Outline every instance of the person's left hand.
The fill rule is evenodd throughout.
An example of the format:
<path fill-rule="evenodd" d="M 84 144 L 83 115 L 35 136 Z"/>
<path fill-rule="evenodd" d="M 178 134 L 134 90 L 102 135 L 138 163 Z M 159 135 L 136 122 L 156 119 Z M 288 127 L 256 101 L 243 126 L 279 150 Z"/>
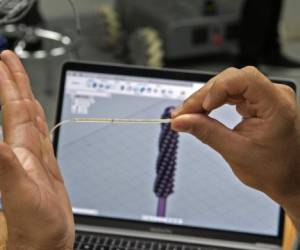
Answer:
<path fill-rule="evenodd" d="M 15 54 L 9 51 L 1 52 L 0 70 L 0 100 L 2 109 L 4 140 L 0 145 L 0 189 L 2 193 L 2 199 L 8 232 L 7 249 L 56 250 L 73 249 L 74 235 L 74 223 L 70 203 L 58 165 L 55 157 L 50 139 L 45 116 L 41 106 L 32 93 L 28 77 L 20 61 Z"/>

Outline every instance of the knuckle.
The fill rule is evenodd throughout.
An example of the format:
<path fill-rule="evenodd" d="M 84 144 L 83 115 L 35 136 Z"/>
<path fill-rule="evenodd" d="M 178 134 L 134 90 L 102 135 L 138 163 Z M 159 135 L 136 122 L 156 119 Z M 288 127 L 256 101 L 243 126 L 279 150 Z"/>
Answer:
<path fill-rule="evenodd" d="M 213 94 L 222 92 L 226 92 L 226 88 L 229 86 L 226 86 L 232 82 L 227 79 L 230 79 L 230 76 L 226 76 L 228 77 L 221 77 L 215 80 L 215 84 L 211 86 L 210 93 Z"/>
<path fill-rule="evenodd" d="M 224 71 L 223 73 L 219 74 L 215 81 L 215 83 L 214 85 L 222 90 L 225 90 L 226 88 L 225 86 L 229 87 L 232 85 L 236 85 L 242 77 L 241 70 L 233 67 L 231 67 Z"/>
<path fill-rule="evenodd" d="M 29 80 L 28 75 L 23 72 L 19 71 L 15 71 L 17 72 L 14 72 L 15 77 L 16 77 L 22 81 L 28 81 Z"/>
<path fill-rule="evenodd" d="M 266 77 L 266 76 L 261 73 L 261 71 L 254 66 L 247 66 L 243 68 L 242 71 L 244 74 L 244 78 L 248 80 L 249 80 L 254 83 L 258 86 L 270 86 L 274 84 Z"/>
<path fill-rule="evenodd" d="M 222 72 L 218 74 L 215 78 L 213 78 L 212 86 L 210 87 L 213 87 L 215 85 L 222 85 L 224 82 L 224 78 L 226 82 L 226 79 L 229 79 L 239 74 L 240 70 L 236 68 L 232 67 L 231 67 L 229 68 L 228 68 Z"/>
<path fill-rule="evenodd" d="M 261 72 L 254 66 L 247 66 L 243 68 L 242 67 L 242 71 L 243 71 L 250 74 L 257 75 Z"/>
<path fill-rule="evenodd" d="M 247 66 L 242 69 L 242 72 L 244 72 L 245 77 L 249 79 L 251 79 L 255 81 L 260 82 L 267 80 L 265 79 L 264 79 L 262 74 L 256 67 L 252 66 Z"/>
<path fill-rule="evenodd" d="M 33 104 L 32 100 L 26 97 L 26 98 L 23 99 L 22 101 L 23 101 L 25 105 L 32 106 Z"/>
<path fill-rule="evenodd" d="M 293 97 L 296 97 L 296 95 L 295 91 L 291 88 L 287 86 L 286 85 L 286 90 L 288 94 L 289 94 Z"/>
<path fill-rule="evenodd" d="M 8 105 L 15 107 L 13 108 L 20 106 L 24 106 L 25 104 L 23 100 L 21 99 L 16 99 L 11 101 L 10 101 L 9 105 L 7 104 L 2 105 L 5 106 L 10 106 Z"/>
<path fill-rule="evenodd" d="M 282 113 L 282 115 L 285 119 L 287 121 L 293 124 L 297 118 L 298 116 L 297 108 L 296 105 L 292 105 L 291 103 L 286 102 L 281 105 L 280 113 Z"/>
<path fill-rule="evenodd" d="M 296 99 L 296 95 L 294 90 L 290 87 L 285 85 L 282 85 L 281 87 L 284 92 L 290 97 L 294 99 Z"/>
<path fill-rule="evenodd" d="M 296 96 L 295 92 L 289 87 L 284 85 L 278 86 L 278 87 L 281 92 L 279 104 L 279 111 L 285 119 L 292 121 L 294 121 L 298 115 L 298 110 Z"/>
<path fill-rule="evenodd" d="M 233 77 L 239 74 L 240 72 L 240 70 L 236 68 L 232 67 L 228 68 L 220 74 L 218 76 L 216 80 L 217 82 L 217 80 L 220 81 L 220 79 L 224 79 L 225 77 L 225 79 Z"/>
<path fill-rule="evenodd" d="M 239 72 L 239 69 L 238 69 L 234 67 L 230 67 L 226 69 L 225 72 L 230 73 L 234 73 Z"/>

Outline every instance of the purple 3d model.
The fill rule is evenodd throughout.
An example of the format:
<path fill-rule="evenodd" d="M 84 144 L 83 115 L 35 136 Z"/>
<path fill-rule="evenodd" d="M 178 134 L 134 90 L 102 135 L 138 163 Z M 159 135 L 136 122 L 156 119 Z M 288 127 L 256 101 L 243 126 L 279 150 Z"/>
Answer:
<path fill-rule="evenodd" d="M 159 140 L 159 153 L 157 161 L 156 170 L 156 177 L 154 185 L 154 193 L 158 198 L 157 217 L 165 217 L 166 215 L 167 198 L 174 192 L 174 187 L 176 164 L 177 153 L 178 143 L 179 136 L 177 132 L 173 131 L 170 124 L 162 124 L 160 137 Z M 169 107 L 165 109 L 165 110 L 161 118 L 163 119 L 167 119 L 171 117 L 171 113 L 174 107 Z"/>

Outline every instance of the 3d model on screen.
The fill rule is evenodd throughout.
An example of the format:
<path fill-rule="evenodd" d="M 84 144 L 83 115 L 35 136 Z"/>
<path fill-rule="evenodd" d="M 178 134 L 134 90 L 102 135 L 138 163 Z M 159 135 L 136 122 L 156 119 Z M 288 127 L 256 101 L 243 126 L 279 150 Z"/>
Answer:
<path fill-rule="evenodd" d="M 235 52 L 237 48 L 238 25 L 240 20 L 241 8 L 244 0 L 153 0 L 149 0 L 145 1 L 137 0 L 116 0 L 113 5 L 101 5 L 98 10 L 98 19 L 99 41 L 103 48 L 113 48 L 127 58 L 134 64 L 157 67 L 162 66 L 165 59 L 170 60 L 185 58 L 193 56 L 198 56 L 223 52 Z"/>
<path fill-rule="evenodd" d="M 179 136 L 177 132 L 173 131 L 170 124 L 161 124 L 161 132 L 159 140 L 159 153 L 157 161 L 156 170 L 156 177 L 154 185 L 154 193 L 158 198 L 157 217 L 166 217 L 166 212 L 167 200 L 170 195 L 174 192 L 174 187 L 176 166 L 176 162 Z M 162 119 L 167 119 L 171 117 L 171 112 L 175 107 L 167 107 L 162 116 Z"/>

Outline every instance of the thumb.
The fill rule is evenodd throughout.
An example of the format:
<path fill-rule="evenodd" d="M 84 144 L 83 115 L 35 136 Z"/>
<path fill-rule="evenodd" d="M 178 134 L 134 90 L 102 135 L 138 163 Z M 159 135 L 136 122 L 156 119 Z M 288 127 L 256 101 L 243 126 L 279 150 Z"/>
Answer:
<path fill-rule="evenodd" d="M 0 143 L 0 189 L 2 193 L 5 193 L 10 192 L 14 190 L 18 187 L 22 180 L 26 178 L 26 173 L 16 156 L 12 150 L 8 145 L 4 143 Z"/>
<path fill-rule="evenodd" d="M 242 152 L 246 152 L 242 149 L 247 145 L 247 139 L 241 135 L 233 131 L 225 126 L 221 123 L 214 119 L 202 114 L 185 114 L 177 117 L 173 119 L 172 124 L 172 129 L 179 132 L 185 132 L 189 133 L 193 135 L 204 143 L 208 145 L 221 154 L 225 159 L 238 157 Z"/>

